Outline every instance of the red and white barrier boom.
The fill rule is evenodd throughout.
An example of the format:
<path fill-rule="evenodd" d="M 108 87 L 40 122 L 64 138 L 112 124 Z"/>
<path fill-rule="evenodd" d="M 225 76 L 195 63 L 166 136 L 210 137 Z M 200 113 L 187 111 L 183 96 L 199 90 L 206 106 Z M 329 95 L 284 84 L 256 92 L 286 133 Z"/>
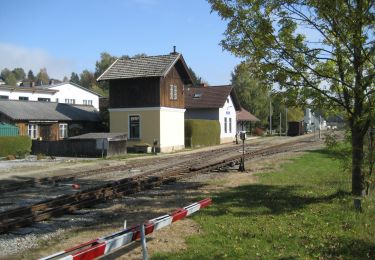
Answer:
<path fill-rule="evenodd" d="M 95 258 L 109 253 L 123 246 L 139 239 L 141 235 L 140 230 L 141 225 L 137 225 L 106 236 L 95 239 L 66 250 L 40 259 L 41 260 L 57 259 L 72 260 L 94 259 Z M 151 233 L 185 217 L 190 215 L 199 210 L 210 205 L 213 199 L 207 198 L 198 202 L 177 210 L 170 214 L 158 217 L 145 222 L 144 225 L 146 235 Z"/>

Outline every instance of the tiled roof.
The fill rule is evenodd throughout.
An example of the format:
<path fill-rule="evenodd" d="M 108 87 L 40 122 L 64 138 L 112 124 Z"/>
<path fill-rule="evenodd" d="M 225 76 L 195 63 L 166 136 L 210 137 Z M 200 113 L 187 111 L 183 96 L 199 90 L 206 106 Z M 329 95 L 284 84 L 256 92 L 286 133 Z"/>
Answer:
<path fill-rule="evenodd" d="M 98 122 L 101 120 L 98 112 L 92 106 L 74 105 L 64 104 L 60 103 L 44 102 L 25 101 L 7 100 L 0 100 L 0 113 L 5 115 L 13 120 L 44 121 L 85 121 Z"/>
<path fill-rule="evenodd" d="M 229 95 L 231 95 L 232 99 L 235 104 L 237 110 L 237 104 L 238 102 L 236 97 L 232 90 L 234 88 L 230 85 L 225 86 L 200 87 L 195 87 L 185 88 L 185 108 L 219 108 L 223 107 Z"/>
<path fill-rule="evenodd" d="M 182 54 L 175 53 L 167 55 L 154 56 L 150 56 L 135 58 L 124 58 L 118 59 L 97 79 L 98 81 L 116 79 L 136 78 L 149 77 L 157 77 L 164 76 L 180 58 Z"/>
<path fill-rule="evenodd" d="M 241 110 L 239 111 L 237 111 L 236 118 L 237 116 L 237 121 L 260 121 L 260 120 L 248 111 L 245 109 L 241 107 Z"/>

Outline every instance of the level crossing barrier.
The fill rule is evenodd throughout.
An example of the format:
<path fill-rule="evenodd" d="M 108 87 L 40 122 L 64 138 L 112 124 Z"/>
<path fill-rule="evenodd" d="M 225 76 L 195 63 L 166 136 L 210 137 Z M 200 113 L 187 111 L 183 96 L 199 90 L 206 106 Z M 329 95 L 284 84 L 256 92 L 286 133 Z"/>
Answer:
<path fill-rule="evenodd" d="M 127 228 L 109 235 L 95 239 L 71 248 L 40 259 L 41 260 L 63 259 L 64 260 L 84 260 L 93 259 L 108 254 L 117 249 L 141 238 L 141 225 L 145 226 L 144 227 L 145 236 L 153 232 L 169 225 L 194 213 L 199 210 L 208 206 L 212 203 L 212 198 L 207 198 L 189 205 L 180 209 L 178 209 L 168 215 L 164 215 L 147 221 L 142 224 Z"/>

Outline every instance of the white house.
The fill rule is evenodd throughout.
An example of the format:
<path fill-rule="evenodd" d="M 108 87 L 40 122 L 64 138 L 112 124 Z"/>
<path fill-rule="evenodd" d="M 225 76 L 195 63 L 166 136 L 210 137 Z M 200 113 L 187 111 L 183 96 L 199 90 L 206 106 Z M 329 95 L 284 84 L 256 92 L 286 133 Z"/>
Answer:
<path fill-rule="evenodd" d="M 304 119 L 305 127 L 305 131 L 310 132 L 314 131 L 315 130 L 324 130 L 328 127 L 327 126 L 326 120 L 323 119 L 320 114 L 314 113 L 310 108 L 306 108 L 304 112 Z"/>
<path fill-rule="evenodd" d="M 34 101 L 38 101 L 51 102 L 93 106 L 95 109 L 99 110 L 99 99 L 100 95 L 88 89 L 82 87 L 76 84 L 69 82 L 63 82 L 63 83 L 39 86 L 35 86 L 32 84 L 28 86 L 18 86 L 0 85 L 0 99 L 5 100 L 13 100 Z"/>
<path fill-rule="evenodd" d="M 222 143 L 232 142 L 235 138 L 237 130 L 236 112 L 241 110 L 241 108 L 233 87 L 229 85 L 221 86 L 209 86 L 202 85 L 198 87 L 190 87 L 185 89 L 185 104 L 186 110 L 185 115 L 185 119 L 195 119 L 218 120 L 220 123 L 221 130 L 220 137 Z"/>

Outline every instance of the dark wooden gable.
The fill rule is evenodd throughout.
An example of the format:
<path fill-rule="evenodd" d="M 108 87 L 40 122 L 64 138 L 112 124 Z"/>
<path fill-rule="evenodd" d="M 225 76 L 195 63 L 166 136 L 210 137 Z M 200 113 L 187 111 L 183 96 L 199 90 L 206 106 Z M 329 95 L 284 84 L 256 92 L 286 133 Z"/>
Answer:
<path fill-rule="evenodd" d="M 184 88 L 184 84 L 191 84 L 191 78 L 186 65 L 181 56 L 171 67 L 167 72 L 165 76 L 157 77 L 142 77 L 138 78 L 116 79 L 109 80 L 110 87 L 109 92 L 109 108 L 126 108 L 149 107 L 160 107 L 183 108 L 185 107 Z M 177 99 L 171 97 L 171 86 L 175 86 L 177 89 Z"/>

